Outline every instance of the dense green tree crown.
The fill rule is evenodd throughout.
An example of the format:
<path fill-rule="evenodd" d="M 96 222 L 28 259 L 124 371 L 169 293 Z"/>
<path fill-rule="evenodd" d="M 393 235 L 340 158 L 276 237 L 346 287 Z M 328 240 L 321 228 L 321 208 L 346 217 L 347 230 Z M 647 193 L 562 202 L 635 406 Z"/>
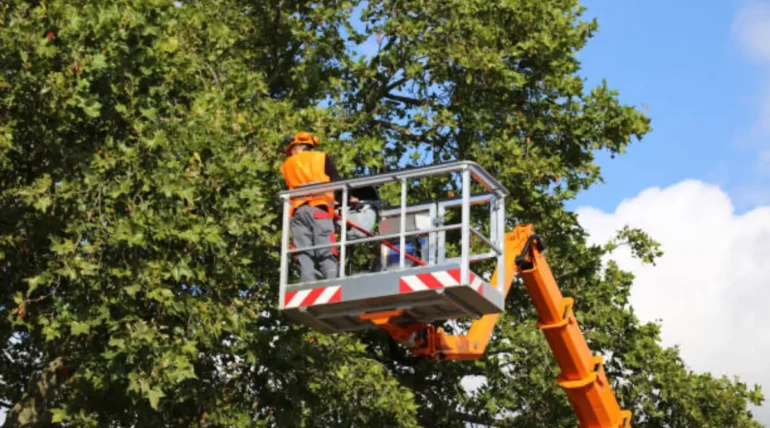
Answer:
<path fill-rule="evenodd" d="M 598 26 L 583 20 L 577 0 L 388 0 L 374 4 L 353 1 L 233 0 L 173 2 L 156 0 L 6 0 L 0 3 L 0 306 L 0 405 L 9 411 L 7 425 L 129 426 L 405 426 L 465 427 L 468 421 L 499 426 L 574 427 L 576 417 L 554 379 L 559 375 L 522 286 L 514 286 L 486 357 L 480 361 L 438 364 L 416 361 L 377 333 L 324 336 L 287 322 L 276 310 L 281 216 L 275 195 L 281 188 L 282 136 L 304 128 L 318 133 L 345 175 L 449 159 L 477 160 L 509 187 L 509 228 L 522 221 L 532 222 L 549 243 L 548 256 L 565 294 L 577 298 L 577 315 L 593 350 L 606 356 L 608 374 L 624 407 L 633 410 L 635 427 L 756 426 L 746 405 L 761 402 L 761 393 L 738 381 L 689 372 L 676 351 L 659 344 L 659 325 L 639 323 L 627 301 L 634 277 L 601 259 L 618 245 L 627 245 L 649 263 L 662 253 L 640 230 L 626 229 L 606 247 L 588 246 L 574 214 L 564 210 L 564 202 L 602 178 L 593 156 L 600 149 L 618 153 L 650 131 L 648 117 L 632 106 L 624 105 L 606 84 L 585 89 L 576 56 Z M 486 384 L 473 394 L 463 390 L 460 381 L 468 375 L 486 376 Z M 413 195 L 426 195 L 436 188 L 422 188 Z M 371 55 L 355 53 L 362 45 Z"/>

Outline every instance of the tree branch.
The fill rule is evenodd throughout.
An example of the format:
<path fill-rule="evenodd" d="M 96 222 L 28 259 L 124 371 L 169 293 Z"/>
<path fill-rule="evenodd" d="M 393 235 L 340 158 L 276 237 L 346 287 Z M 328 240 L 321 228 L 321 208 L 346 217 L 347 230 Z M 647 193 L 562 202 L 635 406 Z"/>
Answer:
<path fill-rule="evenodd" d="M 403 78 L 387 85 L 385 89 L 387 93 L 388 92 L 400 86 L 408 81 L 408 79 L 407 78 Z"/>
<path fill-rule="evenodd" d="M 389 50 L 398 38 L 399 37 L 389 37 L 384 47 L 379 51 L 383 52 Z"/>
<path fill-rule="evenodd" d="M 408 97 L 393 94 L 389 93 L 385 93 L 384 97 L 391 100 L 400 102 L 409 105 L 417 106 L 421 106 L 427 103 L 428 101 L 423 99 L 419 99 Z"/>
<path fill-rule="evenodd" d="M 409 129 L 389 122 L 377 119 L 371 119 L 370 123 L 375 126 L 379 126 L 401 133 L 403 138 L 413 141 L 418 141 L 418 138 L 414 135 L 413 135 Z"/>
<path fill-rule="evenodd" d="M 298 51 L 301 44 L 299 43 L 295 43 L 291 47 L 285 55 L 279 55 L 275 67 L 272 71 L 268 79 L 268 88 L 272 89 L 278 82 L 280 78 L 285 71 L 284 69 L 290 62 L 294 57 Z"/>
<path fill-rule="evenodd" d="M 219 86 L 220 82 L 218 74 L 214 68 L 213 69 L 212 65 L 207 62 L 206 61 L 206 66 L 212 77 L 215 84 Z"/>
<path fill-rule="evenodd" d="M 487 427 L 495 423 L 495 421 L 491 419 L 479 417 L 474 415 L 468 414 L 470 413 L 461 412 L 462 416 L 462 421 L 468 424 L 481 425 L 479 426 Z"/>

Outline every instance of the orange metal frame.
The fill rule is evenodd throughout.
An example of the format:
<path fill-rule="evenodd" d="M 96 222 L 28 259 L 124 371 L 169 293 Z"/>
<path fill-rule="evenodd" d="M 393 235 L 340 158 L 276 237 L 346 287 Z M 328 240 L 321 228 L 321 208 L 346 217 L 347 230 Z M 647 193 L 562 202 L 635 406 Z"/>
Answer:
<path fill-rule="evenodd" d="M 564 390 L 577 416 L 582 428 L 630 428 L 631 412 L 620 408 L 603 368 L 603 358 L 592 354 L 580 329 L 573 311 L 574 299 L 563 297 L 543 253 L 543 245 L 531 224 L 523 224 L 506 234 L 504 280 L 506 297 L 516 275 L 520 275 L 538 312 L 538 328 L 543 332 L 561 370 L 557 382 Z M 469 360 L 482 358 L 500 314 L 485 315 L 473 321 L 467 335 L 448 335 L 442 329 L 426 324 L 396 324 L 390 321 L 403 312 L 399 310 L 395 310 L 359 315 L 386 332 L 397 341 L 409 347 L 414 355 L 437 360 Z M 498 273 L 496 269 L 490 282 L 496 285 Z"/>

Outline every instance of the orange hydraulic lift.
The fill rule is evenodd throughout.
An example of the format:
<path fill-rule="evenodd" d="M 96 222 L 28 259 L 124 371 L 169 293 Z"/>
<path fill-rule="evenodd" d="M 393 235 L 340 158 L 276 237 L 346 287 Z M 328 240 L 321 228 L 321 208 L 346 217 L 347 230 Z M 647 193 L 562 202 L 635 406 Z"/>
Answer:
<path fill-rule="evenodd" d="M 414 355 L 435 360 L 472 360 L 482 358 L 513 282 L 517 276 L 523 280 L 538 314 L 538 328 L 543 332 L 561 371 L 557 382 L 564 390 L 583 428 L 625 428 L 631 426 L 631 411 L 621 409 L 605 374 L 602 356 L 592 354 L 580 329 L 573 310 L 574 300 L 561 294 L 545 256 L 543 242 L 530 224 L 523 224 L 506 233 L 505 199 L 509 193 L 502 184 L 474 161 L 453 161 L 327 183 L 319 183 L 280 193 L 284 207 L 281 250 L 281 271 L 279 283 L 279 309 L 295 320 L 324 333 L 337 333 L 374 328 L 380 329 L 411 350 Z M 340 277 L 289 283 L 289 259 L 300 249 L 289 249 L 290 198 L 331 191 L 341 191 L 343 204 L 336 218 L 357 232 L 357 237 L 348 236 L 347 227 L 340 227 L 340 241 L 306 247 L 302 251 L 324 247 L 339 246 Z M 349 192 L 398 182 L 402 190 L 399 204 L 376 210 L 380 219 L 377 237 L 373 225 L 358 227 L 350 217 L 353 212 L 347 204 Z M 409 203 L 410 184 L 424 178 L 438 176 L 461 186 L 461 196 Z M 381 242 L 380 266 L 360 273 L 346 272 L 347 246 L 376 241 Z M 429 323 L 472 315 L 474 319 L 466 335 L 451 335 Z M 489 232 L 485 234 L 471 218 L 471 205 L 489 206 Z M 471 262 L 495 259 L 496 269 L 488 282 L 471 269 Z M 459 257 L 446 252 L 446 231 L 460 231 Z M 471 237 L 476 237 L 490 251 L 478 253 L 470 249 Z M 418 246 L 412 241 L 413 254 L 409 254 L 408 238 L 425 237 L 425 243 Z M 460 211 L 459 221 L 445 213 L 458 207 Z M 393 250 L 398 254 L 398 262 L 390 261 Z M 370 199 L 376 203 L 380 199 L 372 195 Z"/>
<path fill-rule="evenodd" d="M 538 328 L 543 332 L 561 370 L 557 382 L 564 390 L 583 428 L 626 428 L 631 426 L 631 411 L 621 409 L 606 376 L 603 366 L 603 358 L 592 354 L 581 331 L 573 311 L 574 299 L 563 297 L 543 253 L 544 245 L 531 224 L 524 224 L 505 234 L 504 294 L 507 294 L 516 275 L 520 275 L 538 312 Z M 414 355 L 439 360 L 465 360 L 482 358 L 500 314 L 487 314 L 473 321 L 467 335 L 448 335 L 440 328 L 436 329 L 433 325 L 419 323 L 399 324 L 390 321 L 403 313 L 400 309 L 359 315 L 361 318 L 376 325 L 397 341 L 409 347 Z M 501 273 L 496 269 L 490 282 L 494 284 Z"/>

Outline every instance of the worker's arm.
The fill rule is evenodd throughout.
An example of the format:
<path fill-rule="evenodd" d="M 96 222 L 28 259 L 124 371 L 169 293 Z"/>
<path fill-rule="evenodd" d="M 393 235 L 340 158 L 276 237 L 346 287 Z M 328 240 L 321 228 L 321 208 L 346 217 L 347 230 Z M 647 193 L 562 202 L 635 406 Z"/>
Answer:
<path fill-rule="evenodd" d="M 341 180 L 341 178 L 336 167 L 333 157 L 326 152 L 325 167 L 325 174 L 330 177 L 331 181 L 337 181 Z"/>
<path fill-rule="evenodd" d="M 331 181 L 337 181 L 342 180 L 336 167 L 333 157 L 326 152 L 325 167 L 325 174 L 329 177 Z M 342 191 L 335 191 L 335 200 L 338 204 L 342 205 Z M 349 197 L 349 202 L 356 202 L 357 198 Z"/>

